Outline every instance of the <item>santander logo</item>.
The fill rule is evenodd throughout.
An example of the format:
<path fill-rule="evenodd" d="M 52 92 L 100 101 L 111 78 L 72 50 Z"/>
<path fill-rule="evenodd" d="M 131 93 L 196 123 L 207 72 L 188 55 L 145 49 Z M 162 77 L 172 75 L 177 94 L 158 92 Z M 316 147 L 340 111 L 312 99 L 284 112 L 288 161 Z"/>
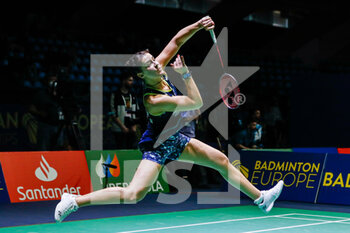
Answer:
<path fill-rule="evenodd" d="M 35 174 L 38 179 L 42 181 L 49 182 L 55 180 L 57 177 L 57 172 L 54 168 L 50 167 L 49 163 L 45 160 L 44 156 L 42 154 L 41 158 L 40 165 L 35 171 Z"/>

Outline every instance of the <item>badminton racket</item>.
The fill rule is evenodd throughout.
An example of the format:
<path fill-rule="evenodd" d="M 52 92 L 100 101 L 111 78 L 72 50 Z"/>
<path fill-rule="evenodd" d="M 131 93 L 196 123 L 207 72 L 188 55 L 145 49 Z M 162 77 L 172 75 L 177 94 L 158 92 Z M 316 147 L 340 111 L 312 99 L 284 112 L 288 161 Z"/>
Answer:
<path fill-rule="evenodd" d="M 238 108 L 242 101 L 242 96 L 240 93 L 240 91 L 237 80 L 230 74 L 226 73 L 224 65 L 220 51 L 214 31 L 211 29 L 209 31 L 213 42 L 216 47 L 217 52 L 219 57 L 221 66 L 223 71 L 223 75 L 220 78 L 219 84 L 220 92 L 222 99 L 226 106 L 231 109 L 235 109 Z"/>

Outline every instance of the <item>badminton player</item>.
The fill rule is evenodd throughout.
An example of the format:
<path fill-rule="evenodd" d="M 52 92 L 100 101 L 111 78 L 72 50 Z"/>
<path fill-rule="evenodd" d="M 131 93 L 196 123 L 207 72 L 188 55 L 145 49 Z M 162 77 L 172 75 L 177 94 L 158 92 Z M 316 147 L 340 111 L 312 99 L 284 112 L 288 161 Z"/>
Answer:
<path fill-rule="evenodd" d="M 202 99 L 190 71 L 186 65 L 182 56 L 176 55 L 181 46 L 197 32 L 202 29 L 209 30 L 214 28 L 214 21 L 208 16 L 180 30 L 171 40 L 157 57 L 153 57 L 148 51 L 142 51 L 137 53 L 128 61 L 130 65 L 140 64 L 135 73 L 145 83 L 144 98 L 144 103 L 148 116 L 148 126 L 139 143 L 139 147 L 143 155 L 142 160 L 133 178 L 128 187 L 111 187 L 80 196 L 65 193 L 56 207 L 55 212 L 55 221 L 60 222 L 71 213 L 84 206 L 103 204 L 134 203 L 143 199 L 155 181 L 166 159 L 185 161 L 212 168 L 216 170 L 231 184 L 249 197 L 266 213 L 271 210 L 275 201 L 279 196 L 283 187 L 283 180 L 274 187 L 267 191 L 260 191 L 249 182 L 229 161 L 225 154 L 194 138 L 190 138 L 178 132 L 173 135 L 159 146 L 155 148 L 153 146 L 162 130 L 174 111 L 186 111 L 199 109 L 202 105 Z M 171 65 L 183 80 L 187 89 L 187 95 L 176 95 L 175 88 L 168 79 L 164 68 L 175 55 L 175 60 Z"/>

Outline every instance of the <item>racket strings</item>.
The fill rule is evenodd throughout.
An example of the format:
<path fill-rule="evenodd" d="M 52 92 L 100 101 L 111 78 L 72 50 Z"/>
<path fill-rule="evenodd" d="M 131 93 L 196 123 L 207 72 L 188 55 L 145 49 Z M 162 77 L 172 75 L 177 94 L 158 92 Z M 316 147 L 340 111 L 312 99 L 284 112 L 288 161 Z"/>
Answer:
<path fill-rule="evenodd" d="M 235 96 L 239 93 L 240 93 L 240 90 L 238 86 L 236 87 L 232 90 L 229 92 L 223 97 L 224 101 L 227 101 L 230 106 L 235 105 L 237 104 L 235 100 Z"/>
<path fill-rule="evenodd" d="M 240 92 L 240 89 L 238 84 L 234 77 L 232 75 L 225 73 L 220 79 L 220 93 L 223 100 L 227 107 L 233 109 L 237 108 L 239 104 L 237 99 Z"/>

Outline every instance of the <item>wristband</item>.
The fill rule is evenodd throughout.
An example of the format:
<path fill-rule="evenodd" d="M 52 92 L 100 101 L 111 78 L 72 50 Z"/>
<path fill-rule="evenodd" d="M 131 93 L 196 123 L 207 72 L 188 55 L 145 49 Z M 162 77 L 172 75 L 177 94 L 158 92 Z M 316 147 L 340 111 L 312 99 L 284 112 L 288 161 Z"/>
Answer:
<path fill-rule="evenodd" d="M 187 79 L 191 77 L 192 75 L 190 71 L 182 75 L 183 79 Z"/>

